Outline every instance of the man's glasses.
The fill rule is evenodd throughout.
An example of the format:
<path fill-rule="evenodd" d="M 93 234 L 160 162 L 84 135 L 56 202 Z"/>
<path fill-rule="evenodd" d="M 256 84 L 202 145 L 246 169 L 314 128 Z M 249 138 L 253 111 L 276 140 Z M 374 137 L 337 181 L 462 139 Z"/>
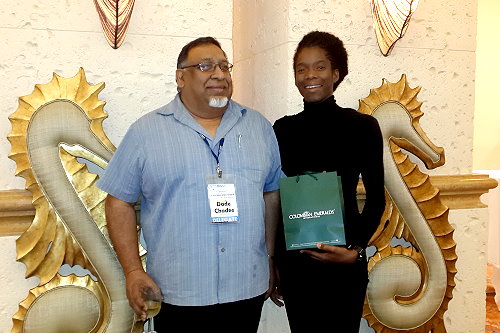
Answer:
<path fill-rule="evenodd" d="M 197 67 L 200 71 L 205 72 L 214 72 L 217 65 L 219 67 L 222 72 L 231 72 L 233 67 L 232 63 L 224 62 L 222 63 L 200 63 L 192 65 L 181 67 L 181 69 L 184 69 L 192 67 Z"/>

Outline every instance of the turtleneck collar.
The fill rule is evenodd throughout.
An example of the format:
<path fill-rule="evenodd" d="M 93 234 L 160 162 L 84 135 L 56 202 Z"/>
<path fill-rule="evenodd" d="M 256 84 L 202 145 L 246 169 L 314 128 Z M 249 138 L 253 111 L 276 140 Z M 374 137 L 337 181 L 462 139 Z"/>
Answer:
<path fill-rule="evenodd" d="M 333 95 L 320 102 L 308 102 L 304 101 L 304 111 L 309 112 L 316 112 L 331 111 L 332 109 L 337 107 L 336 101 L 334 96 Z"/>

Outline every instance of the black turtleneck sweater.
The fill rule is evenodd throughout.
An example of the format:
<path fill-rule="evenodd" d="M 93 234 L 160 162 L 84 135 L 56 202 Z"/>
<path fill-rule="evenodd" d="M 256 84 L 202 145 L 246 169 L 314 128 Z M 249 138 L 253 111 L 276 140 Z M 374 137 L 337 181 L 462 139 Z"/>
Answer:
<path fill-rule="evenodd" d="M 276 121 L 274 127 L 280 150 L 283 171 L 288 176 L 293 176 L 307 171 L 322 172 L 336 171 L 341 176 L 343 189 L 345 209 L 345 224 L 346 241 L 348 245 L 357 245 L 365 247 L 378 225 L 385 206 L 382 149 L 382 139 L 380 130 L 377 120 L 369 115 L 362 114 L 352 109 L 342 108 L 336 104 L 334 95 L 319 103 L 304 103 L 304 111 L 292 116 L 286 116 Z M 356 189 L 360 174 L 366 189 L 366 200 L 363 210 L 359 214 L 356 196 Z"/>

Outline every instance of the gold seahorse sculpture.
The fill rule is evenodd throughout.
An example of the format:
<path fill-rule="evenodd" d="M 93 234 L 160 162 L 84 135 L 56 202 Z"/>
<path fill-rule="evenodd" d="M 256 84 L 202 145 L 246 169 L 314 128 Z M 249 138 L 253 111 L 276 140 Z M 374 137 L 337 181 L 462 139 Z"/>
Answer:
<path fill-rule="evenodd" d="M 384 170 L 387 205 L 379 227 L 369 243 L 376 247 L 376 252 L 369 262 L 369 281 L 363 314 L 369 325 L 379 333 L 397 332 L 446 333 L 443 317 L 452 296 L 456 271 L 455 264 L 457 259 L 453 237 L 453 228 L 448 221 L 448 208 L 441 203 L 438 189 L 432 185 L 427 174 L 422 173 L 416 164 L 411 161 L 406 151 L 419 158 L 429 170 L 444 164 L 444 150 L 431 142 L 419 125 L 419 120 L 423 113 L 420 108 L 422 104 L 415 99 L 421 88 L 410 88 L 404 74 L 398 83 L 390 83 L 384 79 L 381 87 L 371 90 L 370 95 L 360 101 L 359 111 L 374 116 L 379 122 L 384 142 Z M 405 239 L 410 245 L 392 246 L 390 241 L 395 238 Z"/>
<path fill-rule="evenodd" d="M 104 169 L 116 148 L 103 132 L 102 122 L 107 116 L 103 109 L 105 103 L 97 98 L 104 87 L 104 83 L 92 85 L 86 81 L 85 71 L 81 68 L 73 78 L 63 78 L 54 73 L 52 81 L 46 84 L 37 84 L 32 94 L 19 98 L 19 107 L 9 118 L 12 124 L 12 130 L 8 137 L 12 147 L 9 157 L 17 163 L 16 175 L 26 179 L 26 187 L 33 195 L 32 201 L 36 211 L 32 225 L 16 240 L 17 260 L 26 264 L 26 277 L 37 276 L 40 280 L 39 285 L 31 290 L 27 298 L 20 303 L 18 312 L 14 315 L 12 332 L 71 332 L 75 333 L 120 332 L 142 332 L 141 325 L 135 319 L 126 297 L 124 276 L 107 234 L 103 204 L 106 194 L 95 186 L 98 176 L 89 172 L 86 165 L 76 161 L 78 157 L 92 162 Z M 73 274 L 62 276 L 59 272 L 62 265 L 78 265 L 92 273 L 81 276 Z"/>

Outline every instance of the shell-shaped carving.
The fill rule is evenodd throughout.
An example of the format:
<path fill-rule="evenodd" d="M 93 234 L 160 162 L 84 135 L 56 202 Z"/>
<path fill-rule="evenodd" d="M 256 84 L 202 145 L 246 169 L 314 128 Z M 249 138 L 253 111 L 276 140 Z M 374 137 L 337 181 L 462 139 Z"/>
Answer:
<path fill-rule="evenodd" d="M 129 25 L 135 0 L 94 0 L 94 3 L 97 10 L 104 34 L 109 45 L 115 49 L 119 48 L 123 42 Z"/>
<path fill-rule="evenodd" d="M 423 114 L 420 108 L 422 103 L 415 100 L 420 88 L 410 88 L 404 74 L 399 82 L 393 83 L 384 80 L 381 87 L 371 90 L 370 95 L 360 101 L 359 111 L 376 117 L 379 121 L 384 141 L 384 157 L 385 179 L 387 205 L 378 228 L 369 243 L 378 249 L 369 262 L 370 280 L 363 315 L 377 332 L 446 332 L 443 319 L 455 285 L 454 278 L 456 271 L 455 264 L 457 259 L 453 237 L 453 229 L 448 220 L 448 208 L 441 203 L 438 189 L 431 184 L 429 176 L 421 172 L 416 164 L 411 162 L 406 152 L 410 152 L 422 160 L 429 169 L 444 164 L 444 150 L 432 143 L 421 128 L 418 121 Z M 395 237 L 405 239 L 411 245 L 407 248 L 392 247 L 389 242 Z M 399 273 L 399 280 L 393 277 Z"/>
<path fill-rule="evenodd" d="M 397 41 L 403 37 L 408 27 L 412 15 L 415 11 L 418 5 L 418 0 L 393 0 L 389 1 L 385 0 L 371 0 L 372 12 L 374 27 L 380 50 L 384 56 L 388 56 Z"/>

